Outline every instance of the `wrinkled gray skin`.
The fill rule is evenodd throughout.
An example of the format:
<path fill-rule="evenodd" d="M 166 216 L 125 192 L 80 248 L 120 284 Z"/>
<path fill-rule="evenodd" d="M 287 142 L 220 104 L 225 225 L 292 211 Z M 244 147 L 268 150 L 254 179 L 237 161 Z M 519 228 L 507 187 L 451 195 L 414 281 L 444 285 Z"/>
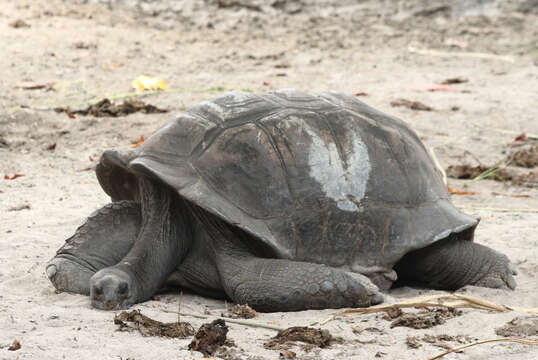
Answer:
<path fill-rule="evenodd" d="M 506 256 L 472 241 L 477 220 L 459 212 L 451 205 L 442 179 L 419 139 L 403 122 L 380 113 L 351 97 L 334 93 L 313 96 L 288 89 L 263 95 L 235 92 L 204 102 L 172 120 L 134 151 L 124 152 L 109 150 L 104 153 L 97 168 L 97 176 L 103 188 L 112 198 L 112 203 L 93 213 L 57 253 L 47 266 L 47 275 L 58 290 L 90 295 L 92 306 L 102 309 L 120 309 L 148 299 L 164 286 L 187 288 L 205 296 L 228 298 L 237 303 L 247 303 L 259 311 L 276 311 L 369 306 L 383 301 L 380 289 L 387 289 L 397 280 L 418 282 L 428 287 L 453 290 L 468 284 L 496 288 L 515 288 L 515 269 Z"/>

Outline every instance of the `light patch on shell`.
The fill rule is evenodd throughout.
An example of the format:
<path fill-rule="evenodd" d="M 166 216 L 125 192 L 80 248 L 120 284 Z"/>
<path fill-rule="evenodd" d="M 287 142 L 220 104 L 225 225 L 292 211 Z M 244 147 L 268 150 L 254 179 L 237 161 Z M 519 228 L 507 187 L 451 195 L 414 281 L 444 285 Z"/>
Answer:
<path fill-rule="evenodd" d="M 365 194 L 371 168 L 368 153 L 366 146 L 358 134 L 352 131 L 348 132 L 353 151 L 347 157 L 347 168 L 344 168 L 344 162 L 341 158 L 335 143 L 326 141 L 310 128 L 306 125 L 304 129 L 311 137 L 311 141 L 308 157 L 308 161 L 310 170 L 310 174 L 321 186 L 327 197 L 333 199 L 337 204 L 338 208 L 345 211 L 359 211 L 357 203 L 363 198 Z"/>
<path fill-rule="evenodd" d="M 201 102 L 200 104 L 210 109 L 218 116 L 223 120 L 225 119 L 236 110 L 230 105 L 233 104 L 240 104 L 252 99 L 254 97 L 251 93 L 243 91 L 234 91 L 219 96 L 212 99 Z M 222 106 L 217 103 L 217 101 L 225 102 L 229 106 Z"/>

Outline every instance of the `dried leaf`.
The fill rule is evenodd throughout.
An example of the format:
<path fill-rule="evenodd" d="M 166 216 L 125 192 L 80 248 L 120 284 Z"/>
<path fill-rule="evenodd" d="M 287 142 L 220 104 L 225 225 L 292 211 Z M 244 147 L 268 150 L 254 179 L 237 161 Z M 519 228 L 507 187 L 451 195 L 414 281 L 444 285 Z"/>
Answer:
<path fill-rule="evenodd" d="M 131 147 L 134 148 L 138 147 L 139 146 L 145 141 L 144 136 L 140 136 L 140 137 L 137 141 L 133 141 L 131 144 Z"/>
<path fill-rule="evenodd" d="M 456 77 L 452 78 L 448 78 L 440 82 L 440 84 L 444 85 L 455 84 L 465 83 L 468 82 L 468 79 L 464 77 Z"/>
<path fill-rule="evenodd" d="M 9 346 L 8 350 L 11 351 L 15 351 L 20 349 L 21 347 L 21 345 L 19 341 L 18 340 L 14 340 L 12 344 Z"/>
<path fill-rule="evenodd" d="M 131 83 L 131 87 L 137 90 L 143 91 L 144 90 L 164 90 L 164 91 L 168 90 L 168 86 L 164 80 L 160 78 L 142 75 L 137 78 Z"/>
<path fill-rule="evenodd" d="M 476 193 L 477 192 L 470 191 L 466 191 L 455 189 L 449 186 L 447 186 L 447 189 L 449 193 L 457 195 L 475 195 Z"/>
<path fill-rule="evenodd" d="M 72 113 L 67 109 L 65 109 L 64 112 L 68 117 L 72 119 L 76 118 L 76 115 Z"/>
<path fill-rule="evenodd" d="M 17 88 L 25 90 L 29 90 L 48 89 L 46 90 L 52 89 L 55 84 L 55 82 L 42 83 L 26 82 L 20 82 L 15 85 L 15 88 Z"/>
<path fill-rule="evenodd" d="M 54 144 L 49 145 L 46 149 L 50 151 L 56 150 L 55 149 L 57 144 L 56 143 L 52 143 Z"/>
<path fill-rule="evenodd" d="M 4 175 L 4 179 L 7 180 L 13 180 L 20 177 L 25 176 L 24 174 L 16 173 L 14 173 L 14 174 L 10 176 L 8 175 Z"/>

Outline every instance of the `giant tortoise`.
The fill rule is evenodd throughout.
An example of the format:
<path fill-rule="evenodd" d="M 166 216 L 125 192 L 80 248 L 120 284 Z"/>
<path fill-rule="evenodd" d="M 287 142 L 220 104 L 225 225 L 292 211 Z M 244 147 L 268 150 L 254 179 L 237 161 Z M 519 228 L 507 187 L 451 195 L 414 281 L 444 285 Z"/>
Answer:
<path fill-rule="evenodd" d="M 505 255 L 472 241 L 478 220 L 457 210 L 451 203 L 440 173 L 417 135 L 402 121 L 379 112 L 353 97 L 331 92 L 313 96 L 290 89 L 260 95 L 244 92 L 232 92 L 204 102 L 173 118 L 135 150 L 105 150 L 96 169 L 98 181 L 113 201 L 93 213 L 47 264 L 46 273 L 58 290 L 90 295 L 92 306 L 102 309 L 125 308 L 148 299 L 164 286 L 178 286 L 206 296 L 232 299 L 236 303 L 247 303 L 259 311 L 277 311 L 368 306 L 384 301 L 379 289 L 388 289 L 397 279 L 417 282 L 427 287 L 452 290 L 467 285 L 515 288 L 515 269 Z"/>

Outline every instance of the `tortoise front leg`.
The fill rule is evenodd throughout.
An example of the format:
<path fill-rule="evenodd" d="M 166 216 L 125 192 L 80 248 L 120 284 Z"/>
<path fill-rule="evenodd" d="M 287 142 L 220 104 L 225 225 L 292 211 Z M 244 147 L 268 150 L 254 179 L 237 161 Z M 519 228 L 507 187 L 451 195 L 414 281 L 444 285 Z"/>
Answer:
<path fill-rule="evenodd" d="M 90 295 L 90 278 L 99 270 L 117 264 L 130 250 L 139 232 L 141 219 L 140 212 L 140 204 L 133 201 L 120 201 L 106 205 L 89 216 L 85 223 L 79 227 L 76 231 L 57 252 L 56 256 L 47 264 L 46 273 L 57 290 L 64 291 L 86 295 Z"/>
<path fill-rule="evenodd" d="M 141 207 L 142 222 L 140 231 L 132 247 L 124 258 L 117 264 L 98 271 L 90 278 L 90 296 L 93 307 L 109 310 L 128 307 L 133 304 L 147 300 L 163 285 L 167 278 L 178 265 L 186 254 L 190 244 L 192 236 L 189 232 L 186 207 L 181 198 L 166 186 L 150 179 L 140 178 L 138 182 Z"/>
<path fill-rule="evenodd" d="M 473 285 L 494 288 L 504 288 L 515 289 L 516 283 L 513 276 L 517 274 L 514 266 L 505 255 L 483 245 L 461 239 L 448 238 L 433 244 L 425 248 L 408 253 L 395 267 L 398 276 L 403 280 L 407 279 L 419 281 L 429 287 L 448 290 L 455 290 L 466 285 Z"/>
<path fill-rule="evenodd" d="M 248 304 L 258 311 L 268 312 L 351 307 L 366 307 L 383 302 L 383 296 L 377 291 L 377 287 L 366 277 L 360 274 L 347 272 L 320 264 L 293 261 L 281 259 L 268 259 L 249 257 L 220 257 L 218 264 L 225 291 L 232 300 L 241 304 Z"/>
<path fill-rule="evenodd" d="M 310 263 L 283 259 L 271 259 L 257 257 L 246 247 L 243 236 L 227 224 L 206 212 L 198 210 L 196 215 L 206 227 L 211 240 L 207 247 L 216 264 L 225 293 L 236 303 L 248 304 L 257 310 L 266 312 L 351 307 L 365 307 L 383 302 L 383 297 L 374 284 L 364 275 L 348 272 L 321 264 Z"/>

